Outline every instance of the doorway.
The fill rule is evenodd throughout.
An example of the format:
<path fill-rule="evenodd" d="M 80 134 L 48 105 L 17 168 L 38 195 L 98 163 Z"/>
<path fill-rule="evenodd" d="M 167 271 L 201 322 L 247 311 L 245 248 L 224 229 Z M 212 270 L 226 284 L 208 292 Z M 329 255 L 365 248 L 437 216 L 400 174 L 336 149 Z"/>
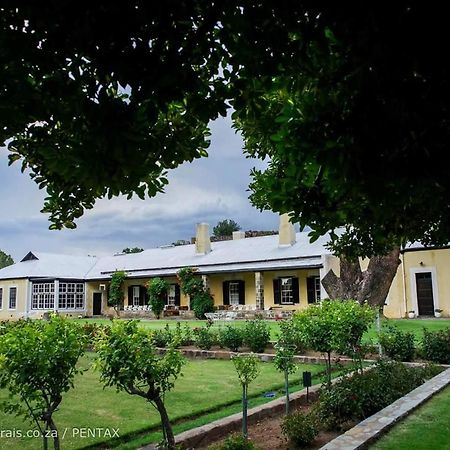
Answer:
<path fill-rule="evenodd" d="M 415 273 L 416 281 L 416 286 L 418 309 L 418 314 L 420 315 L 433 316 L 435 307 L 434 306 L 434 301 L 432 281 L 432 273 L 430 272 Z"/>
<path fill-rule="evenodd" d="M 93 315 L 101 315 L 102 313 L 102 293 L 93 293 Z"/>

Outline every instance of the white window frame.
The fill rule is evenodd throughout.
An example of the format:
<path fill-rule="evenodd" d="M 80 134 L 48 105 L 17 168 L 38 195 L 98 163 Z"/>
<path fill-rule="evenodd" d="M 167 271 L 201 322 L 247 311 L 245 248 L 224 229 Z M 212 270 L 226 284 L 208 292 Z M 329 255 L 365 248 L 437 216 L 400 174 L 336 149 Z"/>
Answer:
<path fill-rule="evenodd" d="M 74 281 L 67 281 L 63 280 L 59 282 L 57 310 L 61 310 L 68 311 L 75 310 L 79 311 L 85 309 L 85 301 L 86 303 L 85 291 L 86 291 L 84 282 Z M 69 307 L 69 299 L 71 305 L 74 305 Z M 56 293 L 56 287 L 55 290 Z"/>
<path fill-rule="evenodd" d="M 232 305 L 239 305 L 240 303 L 240 297 L 239 282 L 237 281 L 230 281 L 229 284 L 228 294 L 229 300 L 229 304 Z"/>
<path fill-rule="evenodd" d="M 167 295 L 167 306 L 175 306 L 176 300 L 176 286 L 175 284 L 171 284 L 168 286 Z"/>
<path fill-rule="evenodd" d="M 418 300 L 417 296 L 416 273 L 431 273 L 432 285 L 433 295 L 434 309 L 440 309 L 439 302 L 439 297 L 436 268 L 433 266 L 427 266 L 423 267 L 415 268 L 410 268 L 410 285 L 412 296 L 412 308 L 415 312 L 416 316 L 419 316 Z"/>
<path fill-rule="evenodd" d="M 8 293 L 8 310 L 15 311 L 13 310 L 17 310 L 18 291 L 18 290 L 17 286 L 9 286 Z M 11 308 L 11 290 L 14 289 L 15 289 L 15 307 L 13 308 Z"/>
<path fill-rule="evenodd" d="M 32 282 L 31 291 L 31 310 L 53 310 L 55 307 L 56 289 L 55 285 L 55 281 L 47 282 L 36 282 Z M 34 301 L 36 298 L 36 306 L 34 306 Z M 45 288 L 48 287 L 48 289 Z"/>
<path fill-rule="evenodd" d="M 284 277 L 280 278 L 280 304 L 283 305 L 293 305 L 294 296 L 293 295 L 293 290 L 292 281 L 294 277 Z M 285 294 L 288 293 L 288 297 L 290 300 L 285 302 L 285 298 L 284 294 Z M 286 286 L 289 286 L 290 289 L 286 293 Z"/>
<path fill-rule="evenodd" d="M 139 285 L 135 285 L 133 286 L 132 287 L 132 306 L 139 306 L 140 300 L 140 287 Z"/>
<path fill-rule="evenodd" d="M 320 276 L 314 276 L 314 285 L 315 301 L 316 303 L 320 302 L 321 298 L 321 283 Z"/>

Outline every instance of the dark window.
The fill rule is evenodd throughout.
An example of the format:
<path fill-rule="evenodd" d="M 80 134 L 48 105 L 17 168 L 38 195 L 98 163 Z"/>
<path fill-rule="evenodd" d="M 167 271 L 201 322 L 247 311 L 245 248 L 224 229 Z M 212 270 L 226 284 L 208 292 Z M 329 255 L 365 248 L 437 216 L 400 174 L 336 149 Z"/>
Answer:
<path fill-rule="evenodd" d="M 128 306 L 143 306 L 148 304 L 147 290 L 145 286 L 137 285 L 133 285 L 135 286 L 129 286 L 128 291 Z"/>
<path fill-rule="evenodd" d="M 0 288 L 0 309 L 2 309 L 3 305 L 3 288 Z"/>
<path fill-rule="evenodd" d="M 294 277 L 282 277 L 273 280 L 274 302 L 276 304 L 282 304 L 286 305 L 295 304 L 299 303 L 299 289 L 298 278 Z"/>
<path fill-rule="evenodd" d="M 245 282 L 242 280 L 234 280 L 232 281 L 223 281 L 223 305 L 245 305 Z"/>
<path fill-rule="evenodd" d="M 9 290 L 9 309 L 16 309 L 17 293 L 17 288 L 15 287 L 11 287 Z"/>
<path fill-rule="evenodd" d="M 320 294 L 321 290 L 320 285 L 320 277 L 318 276 L 307 277 L 307 299 L 309 304 L 315 303 L 319 301 L 320 301 L 321 297 Z"/>

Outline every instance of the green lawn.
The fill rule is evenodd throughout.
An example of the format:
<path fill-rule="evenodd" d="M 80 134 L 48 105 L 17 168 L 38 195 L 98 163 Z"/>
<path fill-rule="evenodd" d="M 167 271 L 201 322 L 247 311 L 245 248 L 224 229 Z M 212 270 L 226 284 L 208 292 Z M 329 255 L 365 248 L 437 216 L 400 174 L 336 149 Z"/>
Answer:
<path fill-rule="evenodd" d="M 141 436 L 135 436 L 138 440 L 133 444 L 124 445 L 119 448 L 135 448 L 139 445 L 160 440 L 159 434 L 151 431 L 159 428 L 159 417 L 156 411 L 142 399 L 123 393 L 118 393 L 112 388 L 103 389 L 98 379 L 98 374 L 90 366 L 95 356 L 91 352 L 81 359 L 81 367 L 88 369 L 83 375 L 76 378 L 74 389 L 65 395 L 60 409 L 54 417 L 61 434 L 68 428 L 65 437 L 62 441 L 62 449 L 82 448 L 91 445 L 96 449 L 103 438 L 82 438 L 73 435 L 72 429 L 90 427 L 119 428 L 119 435 L 128 441 L 134 437 L 129 435 L 141 432 Z M 178 421 L 174 432 L 178 432 L 239 411 L 241 390 L 232 362 L 221 360 L 189 360 L 183 371 L 185 375 L 177 381 L 175 389 L 167 395 L 166 403 L 172 421 Z M 262 363 L 260 375 L 250 387 L 250 395 L 254 396 L 250 406 L 269 400 L 262 397 L 263 392 L 274 390 L 280 395 L 284 377 L 269 363 Z M 0 446 L 1 450 L 16 449 L 33 450 L 41 446 L 40 440 L 31 438 L 15 439 L 0 436 Z M 0 430 L 27 430 L 33 427 L 19 418 L 0 412 Z M 321 378 L 316 375 L 325 368 L 319 365 L 302 365 L 300 371 L 293 379 L 296 383 L 295 389 L 300 389 L 299 380 L 302 370 L 309 370 L 315 374 L 315 382 L 322 382 Z M 7 398 L 6 391 L 0 391 L 0 403 Z M 210 412 L 207 416 L 197 417 Z M 193 416 L 198 418 L 192 422 Z"/>
<path fill-rule="evenodd" d="M 450 448 L 450 422 L 449 418 L 450 404 L 450 387 L 447 387 L 444 391 L 438 394 L 428 402 L 403 421 L 395 426 L 391 431 L 378 442 L 369 448 L 375 450 L 422 450 L 426 449 L 435 450 L 442 450 Z"/>
<path fill-rule="evenodd" d="M 382 321 L 383 325 L 388 324 L 394 325 L 405 331 L 411 331 L 416 335 L 416 340 L 420 339 L 424 327 L 431 331 L 442 330 L 450 327 L 450 319 L 386 319 Z M 141 320 L 141 326 L 148 329 L 159 329 L 168 324 L 170 328 L 175 328 L 177 320 L 165 320 Z M 276 341 L 279 331 L 279 323 L 273 320 L 267 320 L 271 331 L 271 339 Z M 214 324 L 214 327 L 219 327 L 230 324 L 241 327 L 245 325 L 245 320 L 237 320 L 235 321 L 221 321 Z M 187 324 L 193 328 L 205 325 L 207 321 L 191 320 L 179 320 L 183 324 Z M 374 324 L 364 337 L 364 340 L 372 340 L 376 342 L 377 336 L 376 328 Z M 95 322 L 103 324 L 110 324 L 110 319 L 73 319 L 82 322 Z"/>

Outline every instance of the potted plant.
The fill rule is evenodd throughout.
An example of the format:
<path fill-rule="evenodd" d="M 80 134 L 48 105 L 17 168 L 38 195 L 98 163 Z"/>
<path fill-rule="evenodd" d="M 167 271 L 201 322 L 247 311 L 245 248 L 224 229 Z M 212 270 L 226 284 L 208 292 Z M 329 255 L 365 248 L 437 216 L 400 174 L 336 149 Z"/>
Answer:
<path fill-rule="evenodd" d="M 408 310 L 408 317 L 411 319 L 415 318 L 415 312 L 414 310 L 410 310 L 409 312 Z"/>
<path fill-rule="evenodd" d="M 440 318 L 442 314 L 443 310 L 441 309 L 435 309 L 434 314 L 436 318 Z"/>

